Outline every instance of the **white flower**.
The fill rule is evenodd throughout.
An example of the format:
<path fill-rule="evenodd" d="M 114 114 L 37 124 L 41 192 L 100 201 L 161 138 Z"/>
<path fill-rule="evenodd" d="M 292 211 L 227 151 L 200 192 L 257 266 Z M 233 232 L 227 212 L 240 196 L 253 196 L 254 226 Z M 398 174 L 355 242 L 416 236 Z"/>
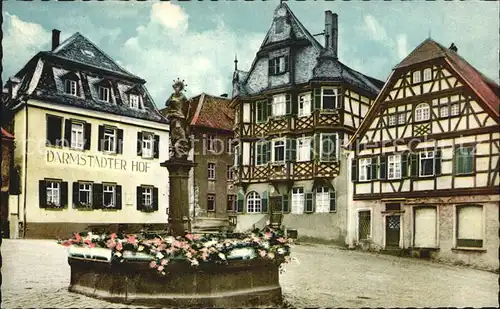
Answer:
<path fill-rule="evenodd" d="M 218 255 L 222 260 L 226 260 L 226 256 L 222 253 L 219 253 Z"/>
<path fill-rule="evenodd" d="M 156 258 L 161 259 L 165 258 L 164 257 L 164 255 L 160 252 L 158 252 L 156 256 Z"/>
<path fill-rule="evenodd" d="M 218 243 L 216 240 L 210 240 L 212 241 L 205 242 L 203 245 L 208 248 L 209 247 L 214 245 Z"/>
<path fill-rule="evenodd" d="M 199 264 L 198 260 L 197 259 L 193 259 L 189 261 L 191 261 L 191 266 L 198 266 Z"/>
<path fill-rule="evenodd" d="M 262 243 L 262 246 L 267 250 L 268 250 L 270 246 L 268 241 L 266 241 Z"/>
<path fill-rule="evenodd" d="M 116 251 L 115 256 L 120 257 L 122 256 L 122 253 L 121 252 L 117 252 Z"/>
<path fill-rule="evenodd" d="M 219 243 L 218 242 L 215 246 L 218 250 L 222 250 L 224 247 L 224 245 Z"/>
<path fill-rule="evenodd" d="M 278 254 L 283 255 L 285 253 L 285 249 L 283 248 L 278 248 L 277 251 Z"/>
<path fill-rule="evenodd" d="M 165 242 L 169 244 L 172 244 L 175 240 L 176 239 L 172 236 L 169 236 L 165 238 Z"/>
<path fill-rule="evenodd" d="M 137 250 L 139 251 L 143 251 L 144 247 L 141 245 L 140 245 Z"/>

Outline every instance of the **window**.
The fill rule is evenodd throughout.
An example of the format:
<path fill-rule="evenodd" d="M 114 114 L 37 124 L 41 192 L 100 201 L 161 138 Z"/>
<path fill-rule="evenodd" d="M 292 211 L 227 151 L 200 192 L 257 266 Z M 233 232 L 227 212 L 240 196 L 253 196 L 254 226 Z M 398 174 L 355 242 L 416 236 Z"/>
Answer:
<path fill-rule="evenodd" d="M 129 95 L 130 107 L 135 109 L 139 109 L 139 96 L 136 94 L 131 94 Z"/>
<path fill-rule="evenodd" d="M 286 114 L 286 96 L 284 95 L 275 95 L 277 96 L 273 96 L 272 111 L 272 115 L 275 116 L 281 116 Z"/>
<path fill-rule="evenodd" d="M 233 140 L 232 138 L 227 138 L 226 143 L 226 150 L 228 154 L 232 154 L 233 152 L 233 148 L 232 144 Z"/>
<path fill-rule="evenodd" d="M 473 173 L 474 165 L 474 147 L 470 146 L 472 147 L 460 147 L 455 149 L 455 155 L 454 159 L 455 167 L 455 174 L 469 174 Z"/>
<path fill-rule="evenodd" d="M 283 140 L 275 140 L 271 143 L 273 143 L 272 154 L 272 161 L 276 163 L 283 163 L 285 160 L 285 141 Z"/>
<path fill-rule="evenodd" d="M 266 150 L 267 146 L 267 142 L 256 142 L 255 147 L 255 154 L 256 154 L 255 158 L 256 160 L 255 164 L 259 166 L 259 165 L 263 165 L 267 163 L 266 156 L 267 156 L 267 152 Z"/>
<path fill-rule="evenodd" d="M 65 82 L 65 93 L 68 94 L 75 96 L 79 95 L 78 94 L 77 81 L 73 80 L 66 79 Z"/>
<path fill-rule="evenodd" d="M 336 133 L 330 134 L 325 134 L 321 133 L 320 157 L 320 160 L 324 162 L 329 162 L 338 160 L 337 159 L 337 137 L 338 137 Z"/>
<path fill-rule="evenodd" d="M 460 104 L 456 103 L 451 105 L 451 116 L 455 116 L 459 115 L 460 111 Z"/>
<path fill-rule="evenodd" d="M 448 106 L 444 106 L 440 107 L 440 116 L 441 118 L 445 118 L 449 116 L 449 110 Z"/>
<path fill-rule="evenodd" d="M 208 194 L 207 197 L 207 211 L 215 211 L 216 209 L 215 203 L 216 201 L 215 194 Z"/>
<path fill-rule="evenodd" d="M 398 124 L 404 124 L 406 121 L 406 113 L 402 113 L 398 114 Z"/>
<path fill-rule="evenodd" d="M 423 78 L 424 82 L 427 81 L 433 80 L 432 79 L 432 69 L 430 68 L 426 68 L 428 69 L 424 69 L 423 74 Z"/>
<path fill-rule="evenodd" d="M 310 155 L 311 157 L 311 139 L 312 138 L 308 137 L 297 138 L 297 157 L 296 161 L 298 162 L 302 162 L 309 161 L 311 160 Z"/>
<path fill-rule="evenodd" d="M 322 102 L 322 109 L 325 110 L 331 110 L 339 108 L 339 98 L 338 89 L 336 88 L 322 88 L 321 90 L 322 94 L 321 98 Z"/>
<path fill-rule="evenodd" d="M 483 245 L 483 207 L 479 205 L 467 205 L 465 206 L 457 206 L 457 226 L 456 231 L 457 243 L 457 247 L 472 247 L 481 248 Z"/>
<path fill-rule="evenodd" d="M 247 212 L 250 213 L 260 213 L 262 210 L 261 204 L 261 200 L 260 196 L 257 192 L 253 191 L 249 193 L 247 197 Z"/>
<path fill-rule="evenodd" d="M 292 189 L 292 213 L 301 213 L 303 210 L 304 204 L 305 202 L 304 189 L 300 187 L 297 187 Z"/>
<path fill-rule="evenodd" d="M 299 102 L 298 111 L 298 116 L 300 117 L 309 116 L 311 113 L 311 94 L 309 93 L 305 93 L 307 94 L 303 94 L 299 95 L 298 104 Z"/>
<path fill-rule="evenodd" d="M 71 125 L 71 148 L 78 149 L 83 149 L 84 145 L 84 124 L 82 123 L 76 123 L 72 122 Z"/>
<path fill-rule="evenodd" d="M 257 101 L 256 104 L 256 121 L 259 123 L 268 121 L 267 120 L 267 101 L 263 100 L 261 101 Z"/>
<path fill-rule="evenodd" d="M 275 75 L 287 72 L 288 70 L 289 62 L 288 55 L 284 55 L 286 56 L 282 56 L 275 58 L 271 59 L 268 61 L 269 71 L 268 70 L 269 75 Z"/>
<path fill-rule="evenodd" d="M 430 114 L 429 105 L 426 103 L 422 103 L 418 105 L 415 110 L 415 121 L 424 121 L 429 120 L 430 116 Z"/>
<path fill-rule="evenodd" d="M 104 143 L 104 151 L 113 153 L 116 152 L 116 130 L 111 128 L 104 128 L 104 133 L 103 137 Z"/>
<path fill-rule="evenodd" d="M 277 20 L 276 19 L 275 26 L 275 33 L 278 34 L 282 33 L 284 30 L 284 20 L 285 19 L 281 18 Z"/>
<path fill-rule="evenodd" d="M 103 185 L 103 206 L 106 208 L 114 208 L 116 204 L 116 198 L 115 185 Z"/>
<path fill-rule="evenodd" d="M 142 206 L 146 208 L 152 208 L 153 204 L 153 188 L 149 187 L 143 187 L 142 190 Z"/>
<path fill-rule="evenodd" d="M 145 158 L 152 158 L 153 156 L 153 150 L 154 136 L 153 134 L 143 133 L 142 138 L 142 157 Z"/>
<path fill-rule="evenodd" d="M 389 155 L 388 158 L 388 179 L 400 179 L 402 170 L 401 169 L 401 155 Z"/>
<path fill-rule="evenodd" d="M 419 153 L 420 161 L 420 176 L 433 176 L 435 172 L 434 155 L 434 151 L 424 151 L 426 152 L 421 152 Z"/>
<path fill-rule="evenodd" d="M 47 134 L 46 136 L 47 144 L 53 146 L 60 145 L 60 143 L 62 139 L 62 118 L 57 116 L 47 115 Z"/>
<path fill-rule="evenodd" d="M 316 190 L 315 198 L 316 212 L 321 213 L 329 212 L 330 210 L 330 202 L 329 189 L 326 187 L 318 187 Z"/>
<path fill-rule="evenodd" d="M 208 179 L 211 180 L 215 180 L 216 176 L 216 164 L 214 163 L 208 163 Z"/>
<path fill-rule="evenodd" d="M 206 146 L 208 151 L 214 151 L 215 149 L 215 141 L 216 137 L 214 135 L 210 135 L 210 134 L 206 136 L 207 138 L 207 146 Z"/>
<path fill-rule="evenodd" d="M 106 87 L 98 87 L 98 97 L 100 101 L 110 102 L 110 89 Z"/>
<path fill-rule="evenodd" d="M 240 145 L 238 144 L 234 146 L 234 153 L 233 160 L 234 158 L 233 164 L 235 167 L 238 166 L 238 163 L 240 155 Z"/>
<path fill-rule="evenodd" d="M 388 125 L 390 126 L 394 126 L 396 125 L 397 117 L 394 113 L 393 115 L 389 115 L 388 118 Z"/>
<path fill-rule="evenodd" d="M 360 181 L 364 181 L 371 180 L 371 170 L 372 158 L 365 158 L 359 160 L 360 164 L 359 179 Z"/>
<path fill-rule="evenodd" d="M 60 207 L 61 205 L 61 189 L 60 182 L 52 181 L 46 181 L 46 202 L 47 206 Z"/>
<path fill-rule="evenodd" d="M 421 81 L 421 73 L 420 71 L 416 71 L 414 72 L 413 73 L 413 83 L 420 83 Z"/>
<path fill-rule="evenodd" d="M 79 183 L 78 186 L 79 193 L 78 197 L 78 201 L 80 205 L 85 206 L 91 206 L 92 202 L 92 184 L 90 183 Z"/>
<path fill-rule="evenodd" d="M 227 211 L 230 212 L 234 212 L 236 209 L 236 196 L 232 194 L 228 194 L 230 195 L 227 195 Z"/>
<path fill-rule="evenodd" d="M 233 172 L 232 167 L 231 165 L 227 165 L 227 181 L 233 181 Z"/>

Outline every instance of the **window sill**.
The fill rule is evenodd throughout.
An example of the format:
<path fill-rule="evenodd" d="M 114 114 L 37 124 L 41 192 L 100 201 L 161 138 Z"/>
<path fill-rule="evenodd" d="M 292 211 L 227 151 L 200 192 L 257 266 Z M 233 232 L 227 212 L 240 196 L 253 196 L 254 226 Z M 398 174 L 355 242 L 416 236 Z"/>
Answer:
<path fill-rule="evenodd" d="M 90 206 L 88 207 L 80 206 L 76 206 L 75 209 L 79 211 L 92 211 L 95 209 Z"/>
<path fill-rule="evenodd" d="M 61 207 L 57 207 L 49 206 L 42 209 L 53 211 L 62 211 L 66 208 Z"/>
<path fill-rule="evenodd" d="M 119 154 L 115 151 L 103 151 L 102 150 L 103 154 L 108 155 L 115 155 Z"/>
<path fill-rule="evenodd" d="M 475 173 L 466 173 L 468 174 L 462 173 L 464 174 L 456 174 L 453 176 L 458 177 L 469 177 L 474 176 L 477 174 Z"/>
<path fill-rule="evenodd" d="M 457 247 L 450 249 L 453 251 L 464 251 L 475 252 L 486 253 L 487 251 L 486 249 L 478 247 Z"/>
<path fill-rule="evenodd" d="M 155 159 L 154 156 L 141 156 L 141 159 L 146 160 L 151 160 Z"/>
<path fill-rule="evenodd" d="M 87 149 L 81 148 L 79 148 L 70 146 L 69 149 L 75 151 L 80 151 L 82 152 L 86 150 Z"/>
<path fill-rule="evenodd" d="M 63 149 L 64 147 L 61 145 L 53 145 L 49 143 L 46 143 L 46 147 L 51 148 L 59 149 Z"/>
<path fill-rule="evenodd" d="M 114 208 L 108 207 L 110 208 L 101 208 L 102 211 L 117 211 L 120 209 Z"/>

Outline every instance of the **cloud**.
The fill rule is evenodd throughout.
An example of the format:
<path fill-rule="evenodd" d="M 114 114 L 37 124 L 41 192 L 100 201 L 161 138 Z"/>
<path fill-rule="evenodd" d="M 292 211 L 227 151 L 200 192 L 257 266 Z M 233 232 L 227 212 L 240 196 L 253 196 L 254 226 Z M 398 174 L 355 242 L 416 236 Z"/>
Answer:
<path fill-rule="evenodd" d="M 406 57 L 409 53 L 408 49 L 407 36 L 403 34 L 401 34 L 397 36 L 396 41 L 397 48 L 397 52 L 399 59 L 402 59 Z"/>
<path fill-rule="evenodd" d="M 4 55 L 3 56 L 6 61 L 3 62 L 5 67 L 12 69 L 7 72 L 14 75 L 17 71 L 13 72 L 12 68 L 19 70 L 26 64 L 27 60 L 31 58 L 42 49 L 48 49 L 50 42 L 50 33 L 44 29 L 41 25 L 23 21 L 18 16 L 5 12 L 4 19 L 5 23 L 4 26 L 3 51 Z M 4 78 L 8 78 L 8 76 L 4 76 Z"/>
<path fill-rule="evenodd" d="M 172 91 L 172 81 L 178 77 L 185 80 L 187 84 L 187 96 L 193 96 L 205 91 L 209 94 L 218 95 L 230 92 L 232 88 L 231 81 L 232 72 L 234 68 L 234 56 L 237 52 L 239 63 L 239 68 L 248 69 L 265 35 L 264 33 L 237 33 L 226 26 L 221 18 L 216 18 L 216 27 L 198 32 L 189 29 L 189 16 L 179 5 L 163 2 L 152 5 L 149 21 L 137 28 L 134 36 L 128 38 L 123 45 L 121 61 L 128 70 L 146 80 L 148 89 L 159 108 L 163 107 L 165 101 Z"/>
<path fill-rule="evenodd" d="M 370 35 L 371 39 L 375 40 L 376 41 L 384 41 L 388 40 L 387 34 L 384 28 L 374 17 L 370 15 L 366 15 L 364 21 L 365 19 L 365 25 Z"/>

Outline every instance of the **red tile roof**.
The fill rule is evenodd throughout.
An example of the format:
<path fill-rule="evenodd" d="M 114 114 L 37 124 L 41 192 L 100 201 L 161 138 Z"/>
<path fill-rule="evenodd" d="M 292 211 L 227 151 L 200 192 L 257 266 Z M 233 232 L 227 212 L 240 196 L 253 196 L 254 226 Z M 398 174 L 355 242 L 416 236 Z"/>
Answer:
<path fill-rule="evenodd" d="M 451 50 L 430 39 L 427 39 L 416 48 L 402 61 L 397 65 L 395 69 L 401 68 L 439 58 L 443 58 L 467 84 L 475 93 L 493 112 L 497 116 L 499 116 L 500 102 L 499 95 L 499 87 L 497 83 L 483 75 L 458 54 Z"/>
<path fill-rule="evenodd" d="M 191 126 L 197 126 L 229 131 L 233 131 L 234 115 L 234 109 L 230 107 L 231 100 L 227 98 L 209 95 L 204 93 L 201 94 L 191 99 L 191 108 L 194 112 L 191 122 Z"/>
<path fill-rule="evenodd" d="M 14 136 L 6 131 L 4 128 L 1 128 L 1 133 L 2 139 L 12 139 L 13 141 L 14 137 Z"/>

